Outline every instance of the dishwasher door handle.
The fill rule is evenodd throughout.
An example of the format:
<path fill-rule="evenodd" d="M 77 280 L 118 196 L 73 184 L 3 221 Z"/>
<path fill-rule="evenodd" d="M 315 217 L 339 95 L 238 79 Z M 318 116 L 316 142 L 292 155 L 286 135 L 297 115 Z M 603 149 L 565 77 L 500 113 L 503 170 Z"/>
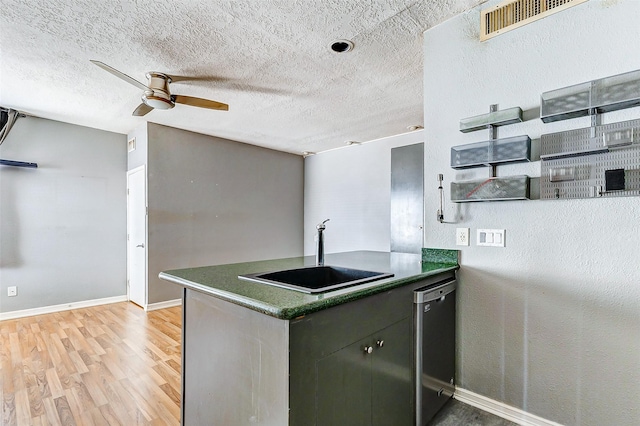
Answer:
<path fill-rule="evenodd" d="M 425 303 L 441 299 L 442 298 L 456 290 L 456 281 L 455 279 L 436 286 L 428 288 L 423 290 L 418 290 L 414 291 L 414 303 L 417 304 Z"/>

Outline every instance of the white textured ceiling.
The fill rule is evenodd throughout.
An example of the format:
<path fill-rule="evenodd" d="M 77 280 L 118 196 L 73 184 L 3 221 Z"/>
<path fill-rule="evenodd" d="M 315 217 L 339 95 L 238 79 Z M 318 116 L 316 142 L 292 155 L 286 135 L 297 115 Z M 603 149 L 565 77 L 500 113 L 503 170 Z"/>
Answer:
<path fill-rule="evenodd" d="M 429 28 L 485 0 L 224 0 L 0 0 L 0 105 L 41 117 L 127 134 L 144 120 L 294 153 L 323 151 L 344 145 L 346 140 L 367 141 L 408 131 L 406 126 L 423 124 L 422 32 Z M 154 110 L 144 117 L 131 117 L 131 113 L 140 103 L 141 91 L 88 62 L 92 59 L 101 61 L 146 84 L 146 71 L 160 71 L 175 75 L 200 77 L 196 80 L 171 83 L 172 93 L 213 99 L 231 105 L 228 113 L 180 105 L 169 111 Z M 335 39 L 351 39 L 355 45 L 353 52 L 338 54 L 328 48 Z"/>

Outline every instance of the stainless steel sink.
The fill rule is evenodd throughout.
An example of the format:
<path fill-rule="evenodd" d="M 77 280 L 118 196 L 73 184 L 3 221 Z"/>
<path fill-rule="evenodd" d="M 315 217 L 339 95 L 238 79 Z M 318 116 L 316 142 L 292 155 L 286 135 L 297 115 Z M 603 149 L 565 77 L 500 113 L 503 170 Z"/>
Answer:
<path fill-rule="evenodd" d="M 299 291 L 312 294 L 325 292 L 391 277 L 393 273 L 385 273 L 331 266 L 316 266 L 303 268 L 279 271 L 253 274 L 239 275 L 238 278 L 246 280 Z"/>

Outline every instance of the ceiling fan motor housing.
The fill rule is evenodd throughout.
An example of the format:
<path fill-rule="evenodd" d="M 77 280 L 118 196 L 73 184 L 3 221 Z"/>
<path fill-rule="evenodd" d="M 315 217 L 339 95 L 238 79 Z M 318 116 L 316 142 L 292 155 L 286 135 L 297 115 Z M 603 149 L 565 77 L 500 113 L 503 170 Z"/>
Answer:
<path fill-rule="evenodd" d="M 143 90 L 142 103 L 133 112 L 133 116 L 143 116 L 155 109 L 160 109 L 165 110 L 173 108 L 176 103 L 215 110 L 228 111 L 229 107 L 227 104 L 206 99 L 182 95 L 172 95 L 169 89 L 169 85 L 174 78 L 170 75 L 155 71 L 147 73 L 148 85 L 143 84 L 135 79 L 100 61 L 91 60 L 95 65 L 132 85 L 137 87 Z"/>
<path fill-rule="evenodd" d="M 171 97 L 169 89 L 169 84 L 171 80 L 168 76 L 162 73 L 154 72 L 150 72 L 146 75 L 149 81 L 149 90 L 145 91 L 142 97 L 142 101 L 147 105 L 155 109 L 160 109 L 164 110 L 173 108 L 175 104 Z"/>

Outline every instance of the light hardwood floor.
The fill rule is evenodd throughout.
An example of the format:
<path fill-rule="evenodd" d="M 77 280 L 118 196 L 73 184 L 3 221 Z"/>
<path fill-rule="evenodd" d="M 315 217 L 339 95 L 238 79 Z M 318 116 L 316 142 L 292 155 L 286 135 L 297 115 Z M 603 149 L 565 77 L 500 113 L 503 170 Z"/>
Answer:
<path fill-rule="evenodd" d="M 2 403 L 0 417 L 2 426 L 25 425 L 179 425 L 181 351 L 181 306 L 146 313 L 139 307 L 130 303 L 118 303 L 0 322 L 0 399 Z M 515 424 L 453 400 L 428 425 L 433 426 L 463 425 L 504 426 Z"/>
<path fill-rule="evenodd" d="M 1 420 L 3 425 L 179 425 L 180 377 L 181 306 L 146 313 L 136 305 L 126 302 L 0 322 L 0 380 Z"/>

